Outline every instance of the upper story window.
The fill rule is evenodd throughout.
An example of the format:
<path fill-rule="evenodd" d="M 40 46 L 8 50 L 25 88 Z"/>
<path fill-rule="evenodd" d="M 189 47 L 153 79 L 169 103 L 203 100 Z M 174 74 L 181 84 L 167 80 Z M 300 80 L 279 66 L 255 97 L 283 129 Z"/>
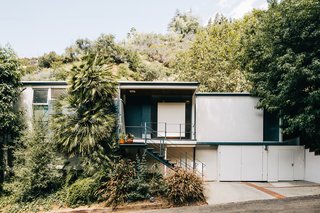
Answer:
<path fill-rule="evenodd" d="M 51 100 L 55 100 L 60 96 L 66 92 L 66 89 L 64 88 L 51 88 Z"/>
<path fill-rule="evenodd" d="M 48 109 L 49 108 L 48 103 L 48 93 L 49 89 L 47 88 L 34 88 L 33 91 L 33 117 L 34 121 L 48 122 Z"/>
<path fill-rule="evenodd" d="M 58 98 L 58 97 L 66 92 L 66 88 L 59 88 L 49 87 L 47 88 L 33 88 L 33 119 L 36 121 L 43 121 L 47 122 L 49 120 L 49 116 L 54 113 L 54 103 Z"/>
<path fill-rule="evenodd" d="M 33 99 L 33 103 L 36 104 L 48 104 L 48 89 L 44 88 L 38 89 L 39 88 L 35 89 L 34 90 Z"/>

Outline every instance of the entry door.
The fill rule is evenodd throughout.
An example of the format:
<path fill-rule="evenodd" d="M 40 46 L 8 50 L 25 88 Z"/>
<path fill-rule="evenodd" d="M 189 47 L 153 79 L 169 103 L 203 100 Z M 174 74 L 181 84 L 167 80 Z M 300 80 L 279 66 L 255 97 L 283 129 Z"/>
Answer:
<path fill-rule="evenodd" d="M 158 129 L 157 133 L 158 137 L 185 137 L 185 118 L 186 112 L 185 107 L 186 109 L 185 103 L 158 103 Z"/>
<path fill-rule="evenodd" d="M 289 150 L 282 150 L 280 151 L 279 152 L 279 180 L 284 180 L 289 181 L 294 179 L 294 155 L 293 151 Z"/>

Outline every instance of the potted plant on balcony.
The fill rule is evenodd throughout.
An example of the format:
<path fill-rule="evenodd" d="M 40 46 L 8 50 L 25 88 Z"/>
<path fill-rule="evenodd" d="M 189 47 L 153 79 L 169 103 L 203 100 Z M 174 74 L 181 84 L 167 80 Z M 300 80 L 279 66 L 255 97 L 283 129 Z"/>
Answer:
<path fill-rule="evenodd" d="M 125 141 L 129 144 L 132 144 L 133 143 L 134 135 L 130 133 L 128 133 L 127 136 L 127 140 Z"/>
<path fill-rule="evenodd" d="M 125 133 L 120 133 L 119 138 L 119 143 L 121 144 L 125 144 L 126 140 L 126 137 Z"/>

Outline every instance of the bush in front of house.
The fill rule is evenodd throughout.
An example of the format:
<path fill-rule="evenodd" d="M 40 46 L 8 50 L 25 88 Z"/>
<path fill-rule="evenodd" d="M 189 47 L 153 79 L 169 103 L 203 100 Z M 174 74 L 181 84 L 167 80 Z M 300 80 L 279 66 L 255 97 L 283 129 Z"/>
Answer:
<path fill-rule="evenodd" d="M 52 142 L 47 135 L 48 128 L 45 123 L 46 122 L 38 121 L 33 123 L 32 128 L 25 130 L 25 131 L 17 145 L 15 152 L 15 161 L 14 170 L 15 174 L 14 178 L 16 189 L 17 200 L 22 201 L 31 201 L 39 197 L 55 192 L 62 184 L 63 180 L 62 176 L 64 175 L 59 167 L 64 162 L 54 149 Z"/>
<path fill-rule="evenodd" d="M 167 189 L 166 198 L 169 202 L 170 203 L 174 205 L 183 205 L 196 202 L 205 202 L 206 200 L 204 194 L 204 183 L 201 178 L 197 176 L 198 175 L 192 172 L 180 169 L 178 169 L 171 175 L 165 178 L 165 182 L 167 186 Z"/>
<path fill-rule="evenodd" d="M 98 184 L 94 178 L 88 177 L 89 178 L 79 179 L 75 182 L 67 189 L 67 193 L 66 202 L 68 206 L 73 207 L 77 207 L 77 206 L 90 204 L 96 201 L 97 201 L 97 197 L 96 192 L 98 188 Z"/>
<path fill-rule="evenodd" d="M 143 200 L 149 197 L 149 185 L 145 180 L 144 169 L 137 167 L 137 163 L 133 161 L 129 160 L 122 159 L 118 162 L 113 164 L 107 177 L 107 181 L 100 187 L 98 194 L 106 201 L 106 205 L 115 208 L 119 205 L 128 202 L 134 201 Z"/>

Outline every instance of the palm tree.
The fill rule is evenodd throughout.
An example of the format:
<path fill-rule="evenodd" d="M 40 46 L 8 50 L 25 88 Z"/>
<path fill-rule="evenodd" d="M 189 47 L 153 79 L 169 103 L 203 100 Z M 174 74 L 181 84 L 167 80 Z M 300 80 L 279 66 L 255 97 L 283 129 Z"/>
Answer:
<path fill-rule="evenodd" d="M 71 156 L 78 155 L 85 156 L 89 156 L 98 150 L 103 150 L 108 147 L 112 135 L 115 129 L 116 118 L 115 113 L 114 99 L 116 92 L 116 85 L 111 71 L 111 67 L 99 63 L 97 55 L 91 60 L 90 58 L 80 65 L 72 68 L 70 77 L 68 80 L 68 88 L 66 96 L 60 99 L 55 107 L 56 112 L 53 116 L 52 123 L 54 138 L 59 146 Z"/>

